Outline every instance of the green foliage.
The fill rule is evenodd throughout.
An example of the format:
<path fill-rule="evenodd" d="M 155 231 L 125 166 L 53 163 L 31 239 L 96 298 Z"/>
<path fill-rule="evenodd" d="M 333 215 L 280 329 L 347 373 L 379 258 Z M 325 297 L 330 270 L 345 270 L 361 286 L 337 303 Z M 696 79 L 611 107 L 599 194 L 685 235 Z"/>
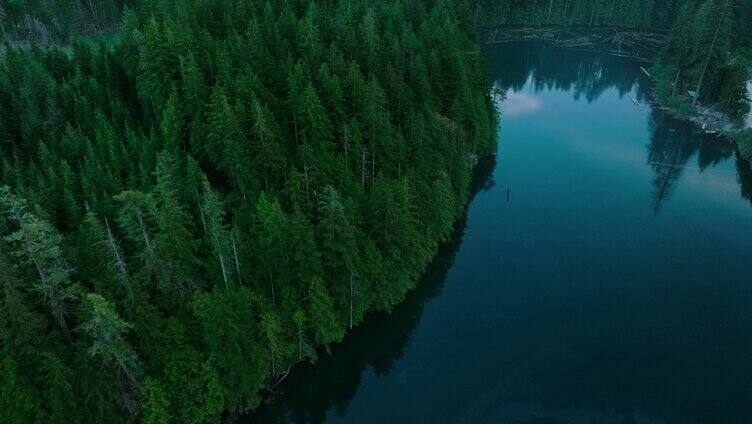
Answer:
<path fill-rule="evenodd" d="M 0 411 L 3 411 L 4 420 L 9 423 L 14 424 L 23 424 L 31 422 L 41 422 L 43 419 L 42 413 L 43 409 L 39 402 L 40 401 L 39 394 L 35 388 L 19 374 L 18 365 L 3 349 L 0 353 L 0 358 L 2 365 L 0 368 Z"/>
<path fill-rule="evenodd" d="M 144 383 L 143 387 L 144 393 L 142 420 L 144 424 L 166 424 L 170 423 L 169 406 L 169 401 L 165 392 L 158 382 L 148 378 Z"/>
<path fill-rule="evenodd" d="M 140 372 L 140 366 L 133 351 L 124 339 L 124 334 L 133 326 L 120 319 L 112 304 L 97 294 L 88 294 L 87 299 L 90 309 L 89 318 L 81 325 L 81 330 L 87 333 L 92 338 L 92 345 L 89 349 L 89 353 L 93 356 L 101 358 L 104 365 L 111 365 L 123 370 L 129 377 L 135 380 Z"/>
<path fill-rule="evenodd" d="M 262 360 L 266 355 L 263 340 L 268 338 L 272 329 L 267 319 L 262 333 L 262 326 L 257 314 L 253 314 L 253 310 L 257 308 L 257 298 L 249 289 L 242 287 L 232 290 L 223 290 L 216 288 L 210 293 L 198 293 L 192 303 L 194 313 L 199 321 L 201 337 L 214 367 L 217 371 L 225 400 L 225 407 L 235 411 L 242 411 L 256 406 L 260 401 L 257 391 L 264 381 L 267 373 L 268 362 Z"/>
<path fill-rule="evenodd" d="M 344 326 L 336 320 L 334 313 L 334 305 L 320 277 L 313 277 L 309 290 L 309 308 L 316 341 L 319 344 L 325 345 L 334 341 L 341 341 L 344 331 Z"/>
<path fill-rule="evenodd" d="M 93 1 L 68 11 L 46 0 L 3 2 L 3 10 L 12 22 L 38 17 L 56 41 L 109 28 L 124 3 L 122 29 L 109 43 L 74 42 L 69 49 L 6 46 L 0 60 L 0 186 L 0 230 L 1 328 L 0 412 L 12 422 L 119 421 L 217 423 L 224 412 L 246 412 L 260 403 L 262 390 L 298 361 L 316 359 L 316 349 L 338 342 L 371 311 L 391 308 L 411 289 L 464 206 L 470 175 L 469 156 L 493 151 L 496 121 L 465 1 L 408 0 L 281 2 L 261 0 Z"/>
<path fill-rule="evenodd" d="M 747 22 L 739 19 L 749 14 L 752 7 L 745 3 L 734 0 L 704 0 L 698 4 L 686 3 L 679 10 L 668 38 L 668 42 L 654 68 L 657 88 L 656 92 L 658 100 L 670 107 L 678 115 L 684 117 L 689 116 L 693 110 L 687 103 L 697 103 L 688 93 L 696 95 L 699 102 L 708 106 L 713 106 L 738 121 L 749 111 L 749 100 L 746 93 L 746 84 L 750 77 L 749 70 L 748 46 L 752 39 L 746 30 Z"/>
<path fill-rule="evenodd" d="M 24 200 L 17 197 L 7 188 L 0 189 L 0 206 L 6 219 L 18 228 L 4 238 L 11 247 L 12 253 L 17 259 L 19 265 L 27 269 L 28 275 L 33 275 L 29 289 L 39 297 L 55 320 L 59 329 L 66 338 L 71 339 L 70 329 L 66 317 L 69 311 L 70 304 L 76 301 L 78 296 L 78 286 L 70 280 L 71 271 L 62 255 L 62 237 L 53 226 L 27 210 L 27 206 Z"/>
<path fill-rule="evenodd" d="M 138 408 L 136 404 L 137 389 L 139 385 L 143 367 L 135 351 L 130 345 L 126 338 L 126 333 L 134 326 L 122 320 L 112 304 L 99 295 L 91 293 L 86 296 L 86 303 L 87 315 L 78 330 L 90 340 L 89 355 L 99 361 L 102 367 L 110 370 L 117 375 L 121 393 L 120 401 L 125 409 L 132 414 L 135 414 Z"/>
<path fill-rule="evenodd" d="M 487 26 L 500 25 L 521 25 L 530 26 L 559 25 L 576 26 L 638 28 L 669 28 L 678 6 L 690 0 L 666 0 L 662 1 L 648 0 L 531 0 L 527 1 L 513 0 L 480 0 L 477 4 L 477 12 L 480 23 Z"/>
<path fill-rule="evenodd" d="M 164 369 L 164 386 L 170 388 L 168 397 L 169 405 L 169 416 L 174 421 L 189 423 L 214 423 L 219 422 L 219 418 L 224 408 L 222 388 L 217 372 L 209 360 L 194 349 L 181 343 L 172 351 Z"/>

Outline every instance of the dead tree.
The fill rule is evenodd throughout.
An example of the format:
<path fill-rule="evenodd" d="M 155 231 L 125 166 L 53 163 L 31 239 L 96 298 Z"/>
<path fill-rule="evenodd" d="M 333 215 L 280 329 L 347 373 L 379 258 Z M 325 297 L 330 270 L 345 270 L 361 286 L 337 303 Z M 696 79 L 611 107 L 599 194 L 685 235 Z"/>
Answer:
<path fill-rule="evenodd" d="M 697 100 L 700 96 L 700 92 L 702 85 L 712 54 L 723 20 L 725 16 L 725 9 L 724 9 L 719 20 L 713 39 L 710 46 L 706 60 L 704 64 L 702 72 L 696 88 L 696 96 L 693 97 L 693 106 L 695 105 Z"/>

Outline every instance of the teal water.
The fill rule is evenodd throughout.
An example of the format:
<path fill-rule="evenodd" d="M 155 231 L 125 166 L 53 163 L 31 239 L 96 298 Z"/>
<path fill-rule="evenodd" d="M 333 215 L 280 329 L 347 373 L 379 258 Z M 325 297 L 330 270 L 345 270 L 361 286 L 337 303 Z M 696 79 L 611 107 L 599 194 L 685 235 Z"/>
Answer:
<path fill-rule="evenodd" d="M 421 284 L 391 315 L 375 314 L 316 364 L 299 366 L 279 388 L 279 395 L 247 420 L 251 422 L 358 423 L 752 423 L 752 172 L 728 143 L 663 116 L 646 105 L 647 82 L 637 63 L 595 53 L 564 51 L 537 42 L 486 47 L 489 74 L 506 100 L 499 100 L 502 118 L 498 156 L 480 164 L 476 172 L 476 193 L 454 237 L 442 250 Z"/>

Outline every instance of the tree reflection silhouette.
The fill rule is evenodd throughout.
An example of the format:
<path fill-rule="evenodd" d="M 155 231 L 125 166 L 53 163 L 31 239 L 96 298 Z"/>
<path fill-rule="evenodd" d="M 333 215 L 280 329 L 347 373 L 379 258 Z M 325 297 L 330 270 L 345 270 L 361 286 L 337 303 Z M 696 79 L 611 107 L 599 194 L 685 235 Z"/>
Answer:
<path fill-rule="evenodd" d="M 236 422 L 263 423 L 322 423 L 326 418 L 327 412 L 333 409 L 341 414 L 345 411 L 360 385 L 363 372 L 370 367 L 377 376 L 391 372 L 395 362 L 402 357 L 413 331 L 418 324 L 426 302 L 440 293 L 448 271 L 452 266 L 455 255 L 462 241 L 466 225 L 466 214 L 457 222 L 451 240 L 440 247 L 438 254 L 415 290 L 389 314 L 378 313 L 368 317 L 364 324 L 352 331 L 341 344 L 332 347 L 331 355 L 322 352 L 316 364 L 304 364 L 294 369 L 288 380 L 281 385 L 278 396 L 249 416 L 242 417 Z M 493 186 L 492 172 L 496 164 L 494 156 L 481 159 L 475 169 L 471 190 L 471 195 L 490 190 Z"/>
<path fill-rule="evenodd" d="M 298 366 L 278 389 L 280 395 L 251 415 L 240 418 L 239 422 L 282 423 L 322 423 L 329 413 L 337 412 L 342 415 L 348 408 L 360 385 L 365 372 L 372 370 L 375 375 L 388 374 L 404 354 L 428 301 L 439 294 L 463 237 L 466 223 L 464 217 L 457 225 L 451 241 L 444 245 L 419 286 L 390 314 L 371 315 L 362 326 L 351 332 L 343 343 L 333 347 L 331 355 L 322 354 L 317 363 Z M 625 339 L 617 337 L 636 328 L 635 319 L 652 322 L 666 317 L 640 316 L 620 323 L 626 326 L 613 334 L 612 339 L 602 340 L 593 356 L 572 357 L 565 368 L 556 368 L 556 363 L 539 365 L 550 376 L 559 373 L 559 378 L 541 379 L 552 383 L 539 389 L 550 406 L 569 405 L 583 399 L 599 399 L 617 411 L 627 411 L 633 404 L 641 404 L 658 415 L 670 415 L 663 392 L 678 393 L 698 405 L 705 394 L 699 385 L 686 385 L 679 372 L 684 364 L 668 363 L 675 342 L 682 349 L 691 349 L 694 334 L 675 333 L 673 329 L 689 328 L 670 321 L 649 337 L 640 339 L 640 348 L 624 347 Z M 495 46 L 486 50 L 490 77 L 503 93 L 510 89 L 519 91 L 530 81 L 535 92 L 553 88 L 572 91 L 574 96 L 592 102 L 613 86 L 622 97 L 634 92 L 637 101 L 648 101 L 650 83 L 638 64 L 625 59 L 591 52 L 568 51 L 538 43 L 519 43 L 500 49 Z M 654 175 L 650 186 L 653 210 L 658 213 L 689 166 L 706 172 L 735 154 L 741 195 L 752 204 L 752 173 L 748 164 L 740 158 L 733 145 L 713 135 L 703 134 L 691 125 L 673 119 L 658 110 L 651 110 L 648 123 L 650 136 L 646 145 L 645 160 Z M 476 167 L 473 194 L 487 190 L 493 185 L 494 158 L 490 158 Z M 668 361 L 658 366 L 677 374 L 666 382 L 648 387 L 629 387 L 640 381 L 650 381 L 652 369 L 638 365 L 659 360 Z M 562 392 L 557 383 L 579 378 L 578 390 Z M 525 387 L 510 389 L 510 398 L 504 399 L 514 405 L 524 393 Z M 599 365 L 621 364 L 630 372 L 614 373 L 612 369 L 592 370 Z M 636 358 L 623 358 L 623 352 L 631 349 L 639 353 Z M 605 374 L 619 379 L 606 384 L 599 378 Z M 710 379 L 711 370 L 700 370 L 701 380 Z M 622 422 L 638 422 L 630 412 Z M 620 324 L 619 320 L 603 324 L 611 327 Z M 656 348 L 663 349 L 659 359 L 655 358 Z M 671 333 L 663 334 L 661 328 L 671 329 Z M 692 410 L 679 411 L 688 415 Z"/>
<path fill-rule="evenodd" d="M 650 100 L 650 81 L 640 68 L 640 62 L 601 53 L 560 48 L 544 42 L 519 42 L 506 45 L 501 49 L 494 44 L 486 48 L 491 78 L 503 93 L 510 89 L 519 91 L 530 81 L 535 93 L 546 89 L 571 90 L 575 99 L 585 98 L 589 103 L 596 100 L 608 89 L 615 88 L 622 97 L 635 90 L 637 102 L 645 102 Z M 677 120 L 658 109 L 651 109 L 649 118 L 650 140 L 647 146 L 646 161 L 655 174 L 652 184 L 652 208 L 655 214 L 659 213 L 662 205 L 671 195 L 678 181 L 688 166 L 696 166 L 702 171 L 714 167 L 735 153 L 735 146 L 729 141 L 712 134 L 706 134 L 689 123 Z M 749 175 L 750 167 L 744 160 L 737 159 L 738 178 L 743 195 L 746 199 L 752 191 L 752 179 Z M 696 164 L 689 162 L 696 154 L 697 160 Z"/>

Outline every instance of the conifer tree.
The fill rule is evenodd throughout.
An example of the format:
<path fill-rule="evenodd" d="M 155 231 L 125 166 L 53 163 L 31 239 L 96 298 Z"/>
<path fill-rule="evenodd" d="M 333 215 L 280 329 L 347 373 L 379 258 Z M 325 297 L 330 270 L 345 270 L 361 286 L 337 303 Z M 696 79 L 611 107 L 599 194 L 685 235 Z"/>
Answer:
<path fill-rule="evenodd" d="M 125 338 L 125 335 L 133 326 L 120 318 L 113 305 L 97 294 L 90 293 L 86 296 L 87 306 L 89 311 L 87 319 L 81 324 L 80 331 L 86 334 L 92 341 L 88 351 L 91 356 L 99 359 L 104 367 L 112 369 L 118 375 L 121 386 L 121 405 L 132 414 L 136 414 L 138 408 L 135 398 L 138 394 L 143 367 L 136 353 Z"/>
<path fill-rule="evenodd" d="M 35 276 L 34 281 L 27 289 L 37 294 L 52 316 L 63 336 L 71 342 L 72 338 L 67 316 L 71 306 L 78 298 L 79 286 L 70 280 L 71 269 L 63 257 L 61 245 L 62 237 L 50 224 L 42 220 L 28 210 L 26 202 L 13 194 L 7 187 L 0 189 L 0 204 L 4 216 L 15 224 L 16 228 L 11 234 L 5 236 L 5 240 L 15 246 L 13 252 L 20 263 L 34 270 Z"/>

